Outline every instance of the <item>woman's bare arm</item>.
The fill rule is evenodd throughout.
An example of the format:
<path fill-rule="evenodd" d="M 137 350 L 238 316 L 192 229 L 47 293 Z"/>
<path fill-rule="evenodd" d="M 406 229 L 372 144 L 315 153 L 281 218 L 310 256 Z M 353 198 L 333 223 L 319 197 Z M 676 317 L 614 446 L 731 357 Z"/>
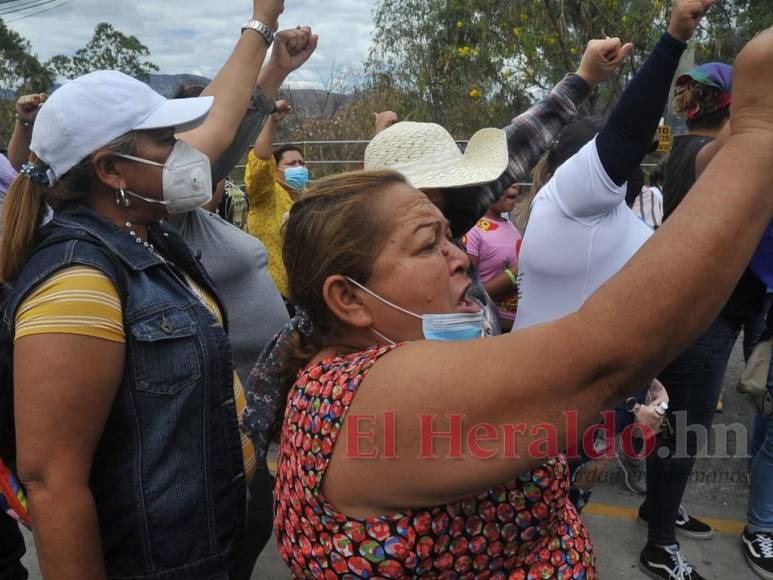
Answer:
<path fill-rule="evenodd" d="M 247 30 L 242 34 L 229 58 L 213 80 L 203 92 L 201 96 L 215 96 L 214 104 L 205 122 L 196 129 L 177 135 L 183 139 L 208 156 L 213 162 L 218 159 L 231 143 L 250 103 L 268 47 L 262 35 L 252 30 Z M 276 30 L 277 19 L 284 7 L 284 2 L 280 0 L 253 0 L 253 18 Z M 292 35 L 296 43 L 295 36 L 301 36 L 301 30 Z M 278 42 L 284 41 L 277 37 Z"/>
<path fill-rule="evenodd" d="M 38 558 L 44 577 L 60 580 L 100 580 L 106 578 L 96 509 L 89 485 L 92 459 L 121 381 L 124 363 L 124 345 L 90 337 L 59 334 L 47 334 L 21 338 L 14 348 L 14 395 L 19 477 L 27 489 Z"/>
<path fill-rule="evenodd" d="M 528 448 L 554 429 L 562 448 L 566 433 L 564 412 L 572 413 L 581 429 L 597 419 L 599 414 L 647 382 L 684 349 L 707 327 L 723 306 L 747 264 L 773 212 L 770 185 L 773 179 L 773 60 L 773 28 L 753 40 L 737 59 L 732 136 L 673 216 L 618 275 L 601 287 L 578 312 L 555 322 L 500 337 L 464 343 L 421 342 L 404 346 L 386 356 L 371 369 L 350 409 L 350 417 L 394 411 L 396 421 L 394 442 L 397 459 L 375 461 L 347 460 L 347 445 L 354 422 L 346 420 L 324 482 L 324 492 L 333 503 L 352 515 L 380 513 L 402 508 L 435 505 L 458 499 L 507 480 L 545 461 Z M 420 459 L 422 432 L 419 414 L 439 416 L 434 430 L 447 431 L 449 413 L 464 414 L 463 431 L 487 422 L 500 431 L 499 440 L 479 444 L 495 454 L 485 461 L 471 452 L 466 438 L 460 460 Z M 507 449 L 501 426 L 511 424 L 525 427 L 513 449 Z M 373 428 L 377 448 L 384 449 L 384 420 Z M 447 439 L 436 439 L 435 454 L 443 459 L 450 449 Z M 640 300 L 636 309 L 629 308 L 632 294 Z M 482 427 L 477 436 L 489 434 Z M 506 457 L 511 450 L 519 457 Z"/>

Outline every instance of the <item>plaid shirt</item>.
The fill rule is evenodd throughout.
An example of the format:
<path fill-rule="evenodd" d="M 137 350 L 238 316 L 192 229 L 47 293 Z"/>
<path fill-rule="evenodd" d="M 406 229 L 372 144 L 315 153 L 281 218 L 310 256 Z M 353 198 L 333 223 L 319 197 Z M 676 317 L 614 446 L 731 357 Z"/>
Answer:
<path fill-rule="evenodd" d="M 505 130 L 507 136 L 510 160 L 505 173 L 495 182 L 481 187 L 481 198 L 488 200 L 486 207 L 497 201 L 507 188 L 529 176 L 532 169 L 546 152 L 565 126 L 572 122 L 577 114 L 577 108 L 590 94 L 591 88 L 582 78 L 574 74 L 569 74 L 555 86 L 548 96 L 514 119 Z"/>
<path fill-rule="evenodd" d="M 445 195 L 446 205 L 444 212 L 451 222 L 454 235 L 459 237 L 469 231 L 492 204 L 496 202 L 510 186 L 527 178 L 535 165 L 546 152 L 565 126 L 572 122 L 576 116 L 578 107 L 590 94 L 591 88 L 582 78 L 574 74 L 568 74 L 545 98 L 517 117 L 504 129 L 507 137 L 509 153 L 509 164 L 502 176 L 494 182 L 479 186 L 455 190 L 459 195 Z"/>
<path fill-rule="evenodd" d="M 17 176 L 17 172 L 13 168 L 8 160 L 4 155 L 0 154 L 0 201 L 3 200 L 8 189 Z"/>

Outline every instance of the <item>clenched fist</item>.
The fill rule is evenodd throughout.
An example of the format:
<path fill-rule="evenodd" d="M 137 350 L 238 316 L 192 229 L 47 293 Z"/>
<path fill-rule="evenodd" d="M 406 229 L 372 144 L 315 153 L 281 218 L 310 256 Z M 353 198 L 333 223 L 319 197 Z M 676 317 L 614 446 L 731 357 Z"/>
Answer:
<path fill-rule="evenodd" d="M 581 77 L 591 86 L 606 81 L 614 75 L 622 62 L 633 49 L 633 44 L 629 43 L 625 44 L 618 38 L 607 38 L 609 39 L 590 40 L 576 74 Z"/>
<path fill-rule="evenodd" d="M 670 23 L 668 29 L 669 34 L 674 37 L 685 42 L 689 41 L 693 36 L 701 19 L 713 4 L 715 0 L 674 0 L 673 5 Z"/>

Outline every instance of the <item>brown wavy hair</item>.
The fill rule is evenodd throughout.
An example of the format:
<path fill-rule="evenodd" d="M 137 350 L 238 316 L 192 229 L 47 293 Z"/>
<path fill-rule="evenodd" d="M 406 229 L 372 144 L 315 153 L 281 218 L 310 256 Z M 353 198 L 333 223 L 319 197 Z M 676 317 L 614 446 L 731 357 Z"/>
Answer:
<path fill-rule="evenodd" d="M 691 111 L 695 110 L 699 112 L 697 116 L 686 120 L 687 125 L 690 130 L 702 129 L 713 130 L 720 128 L 724 122 L 730 115 L 729 107 L 718 108 L 722 92 L 717 89 L 692 80 L 690 80 L 678 90 L 673 102 L 673 108 L 676 113 L 686 115 Z"/>

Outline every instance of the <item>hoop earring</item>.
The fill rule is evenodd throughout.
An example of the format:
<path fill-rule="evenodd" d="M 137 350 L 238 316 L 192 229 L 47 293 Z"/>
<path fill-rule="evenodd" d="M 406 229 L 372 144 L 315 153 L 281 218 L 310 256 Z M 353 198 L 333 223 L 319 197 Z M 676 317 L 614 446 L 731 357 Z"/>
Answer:
<path fill-rule="evenodd" d="M 123 189 L 120 189 L 116 192 L 115 197 L 117 206 L 127 210 L 131 205 L 131 201 Z"/>

